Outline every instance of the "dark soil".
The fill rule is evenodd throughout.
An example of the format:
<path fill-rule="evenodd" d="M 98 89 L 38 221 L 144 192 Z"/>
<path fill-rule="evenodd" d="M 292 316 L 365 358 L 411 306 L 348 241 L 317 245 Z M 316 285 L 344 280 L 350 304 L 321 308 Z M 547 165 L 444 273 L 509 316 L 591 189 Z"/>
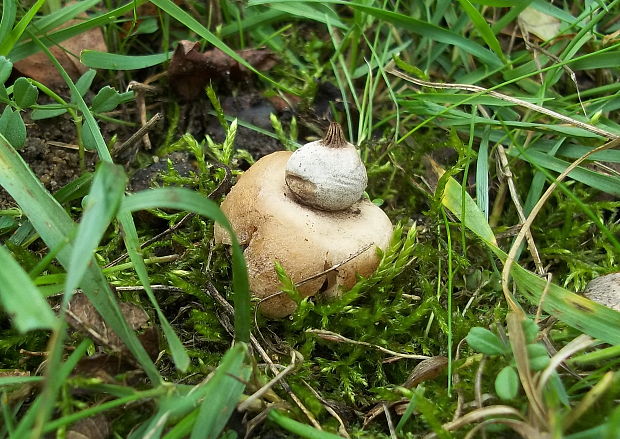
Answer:
<path fill-rule="evenodd" d="M 76 133 L 75 126 L 70 118 L 62 116 L 35 122 L 31 121 L 27 114 L 23 114 L 27 127 L 27 135 L 26 144 L 19 152 L 25 161 L 47 189 L 53 193 L 68 183 L 79 177 L 82 172 L 80 168 L 78 151 L 67 147 L 52 145 L 48 142 L 58 142 L 70 145 L 76 145 Z M 0 210 L 15 206 L 15 202 L 4 189 L 0 189 Z M 86 152 L 86 169 L 94 170 L 95 154 L 91 152 Z"/>
<path fill-rule="evenodd" d="M 52 193 L 79 177 L 83 171 L 80 167 L 78 150 L 56 144 L 76 145 L 76 130 L 73 121 L 67 116 L 37 121 L 30 121 L 27 112 L 24 116 L 27 126 L 27 144 L 19 151 L 23 158 L 47 189 Z M 253 125 L 271 131 L 270 113 L 275 113 L 283 121 L 290 119 L 291 112 L 286 109 L 280 112 L 265 98 L 256 92 L 251 91 L 244 94 L 222 97 L 222 105 L 226 114 Z M 225 133 L 215 117 L 209 114 L 211 106 L 206 98 L 200 98 L 195 101 L 182 104 L 176 140 L 186 133 L 191 134 L 200 142 L 208 135 L 216 142 L 224 141 Z M 235 142 L 237 148 L 246 149 L 256 159 L 282 148 L 278 140 L 239 125 Z M 166 161 L 155 161 L 144 170 L 134 169 L 135 148 L 130 156 L 118 157 L 117 161 L 125 165 L 130 174 L 136 174 L 131 179 L 130 190 L 144 189 L 156 183 L 158 173 L 166 169 Z M 135 129 L 128 129 L 117 124 L 100 121 L 100 127 L 106 141 L 116 134 L 121 142 L 130 136 Z M 185 154 L 174 154 L 173 161 L 179 171 L 188 171 L 193 168 L 190 155 Z M 164 118 L 164 123 L 150 134 L 154 148 L 159 147 L 168 126 Z M 15 206 L 15 202 L 4 190 L 0 189 L 0 210 Z M 86 170 L 92 171 L 97 159 L 95 151 L 86 151 Z M 130 120 L 137 120 L 135 108 L 130 108 L 123 117 Z M 136 146 L 139 150 L 143 149 L 140 141 Z"/>
<path fill-rule="evenodd" d="M 224 98 L 221 103 L 225 114 L 238 118 L 240 120 L 272 132 L 270 117 L 270 113 L 279 114 L 271 103 L 257 93 L 249 93 L 237 96 L 229 96 Z M 283 148 L 277 139 L 264 135 L 245 127 L 240 126 L 237 131 L 235 147 L 249 151 L 255 159 L 256 159 Z M 206 120 L 205 133 L 209 135 L 218 143 L 224 140 L 224 132 L 222 128 L 215 117 L 209 116 Z"/>

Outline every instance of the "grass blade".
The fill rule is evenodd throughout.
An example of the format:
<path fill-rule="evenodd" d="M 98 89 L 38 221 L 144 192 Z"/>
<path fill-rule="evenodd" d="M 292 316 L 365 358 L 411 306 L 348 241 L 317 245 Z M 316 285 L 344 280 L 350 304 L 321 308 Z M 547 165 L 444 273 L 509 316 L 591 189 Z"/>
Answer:
<path fill-rule="evenodd" d="M 35 16 L 38 10 L 42 7 L 46 0 L 37 0 L 24 15 L 4 39 L 0 40 L 0 55 L 7 55 L 12 49 L 15 44 L 26 30 L 26 29 Z"/>
<path fill-rule="evenodd" d="M 93 50 L 83 50 L 80 55 L 80 62 L 91 68 L 114 70 L 136 70 L 154 66 L 168 61 L 172 55 L 172 52 L 140 56 L 132 55 L 122 55 L 111 53 L 101 52 Z"/>
<path fill-rule="evenodd" d="M 289 418 L 283 414 L 276 410 L 272 409 L 268 415 L 268 419 L 272 421 L 282 428 L 300 437 L 308 439 L 342 439 L 340 436 L 327 432 L 315 429 L 315 428 Z"/>
<path fill-rule="evenodd" d="M 205 386 L 204 392 L 206 396 L 201 405 L 196 423 L 193 428 L 190 439 L 217 438 L 225 427 L 245 388 L 245 384 L 250 376 L 251 368 L 245 361 L 247 353 L 247 346 L 243 343 L 238 343 L 228 351 L 214 375 Z"/>
<path fill-rule="evenodd" d="M 247 344 L 238 342 L 226 352 L 214 373 L 202 383 L 193 387 L 178 387 L 176 392 L 163 399 L 156 414 L 142 428 L 137 437 L 143 437 L 156 438 L 160 437 L 167 420 L 172 417 L 176 418 L 185 417 L 163 437 L 167 439 L 178 438 L 186 438 L 193 428 L 192 437 L 203 437 L 216 438 L 225 426 L 245 387 L 245 384 L 252 370 L 246 362 L 247 354 Z M 204 419 L 199 419 L 198 414 L 205 415 Z"/>
<path fill-rule="evenodd" d="M 288 17 L 288 13 L 274 9 L 269 9 L 265 11 L 250 14 L 251 9 L 247 9 L 244 12 L 244 16 L 242 20 L 224 25 L 219 33 L 223 38 L 232 35 L 237 34 L 241 31 L 248 32 Z"/>
<path fill-rule="evenodd" d="M 48 193 L 20 156 L 4 138 L 0 137 L 0 183 L 19 205 L 34 227 L 48 246 L 53 249 L 62 247 L 58 252 L 57 257 L 61 264 L 68 269 L 73 246 L 66 237 L 74 235 L 76 227 L 64 208 Z M 107 281 L 97 265 L 89 264 L 87 271 L 81 283 L 81 287 L 112 330 L 116 332 L 140 363 L 149 377 L 154 382 L 160 382 L 160 376 L 155 366 L 139 341 L 135 333 L 128 327 Z"/>
<path fill-rule="evenodd" d="M 589 57 L 572 62 L 570 65 L 572 70 L 590 70 L 597 69 L 618 68 L 620 65 L 620 51 L 611 51 L 613 52 L 601 53 L 596 53 Z"/>
<path fill-rule="evenodd" d="M 8 36 L 13 26 L 16 16 L 16 2 L 13 0 L 4 0 L 2 7 L 2 16 L 0 19 L 0 41 L 4 41 Z"/>
<path fill-rule="evenodd" d="M 125 245 L 131 261 L 148 297 L 156 312 L 170 350 L 175 365 L 179 370 L 186 371 L 189 366 L 190 362 L 188 354 L 180 340 L 163 313 L 152 290 L 148 274 L 145 263 L 140 252 L 140 245 L 137 233 L 135 227 L 125 229 Z M 119 215 L 119 221 L 126 224 L 134 221 L 129 212 L 121 212 Z"/>
<path fill-rule="evenodd" d="M 486 43 L 498 56 L 505 64 L 507 62 L 500 44 L 491 28 L 479 11 L 467 0 L 458 0 L 461 5 L 471 20 L 479 34 Z"/>
<path fill-rule="evenodd" d="M 43 381 L 44 377 L 40 376 L 7 376 L 5 377 L 0 377 L 0 387 L 27 383 L 34 382 L 39 382 Z"/>
<path fill-rule="evenodd" d="M 484 129 L 477 158 L 476 167 L 476 201 L 479 208 L 482 212 L 488 221 L 489 215 L 489 156 L 489 131 L 488 127 Z"/>
<path fill-rule="evenodd" d="M 440 27 L 399 13 L 363 5 L 350 3 L 350 7 L 367 13 L 375 17 L 391 23 L 412 32 L 432 39 L 438 42 L 449 44 L 459 48 L 477 58 L 483 63 L 495 68 L 499 67 L 503 64 L 500 59 L 487 49 L 460 35 Z"/>
<path fill-rule="evenodd" d="M 0 301 L 5 311 L 10 314 L 17 329 L 21 332 L 25 332 L 35 329 L 51 329 L 56 326 L 57 320 L 49 305 L 43 297 L 28 275 L 4 246 L 0 246 Z"/>
<path fill-rule="evenodd" d="M 338 19 L 338 15 L 334 13 L 334 11 L 328 8 L 326 4 L 320 4 L 326 9 L 324 12 L 303 2 L 288 1 L 284 3 L 273 3 L 272 8 L 289 14 L 293 16 L 311 20 L 325 24 L 329 23 L 330 24 L 345 30 L 348 29 L 348 25 L 347 25 Z"/>
<path fill-rule="evenodd" d="M 47 385 L 52 387 L 56 390 L 66 381 L 72 371 L 83 356 L 90 345 L 89 340 L 84 340 L 74 350 L 64 364 L 53 371 L 53 376 L 47 376 L 49 381 Z M 33 424 L 42 411 L 51 412 L 52 408 L 45 404 L 45 394 L 41 394 L 29 408 L 26 414 L 21 420 L 15 432 L 14 437 L 19 438 L 33 437 L 36 433 L 33 430 Z"/>
<path fill-rule="evenodd" d="M 601 174 L 591 170 L 582 167 L 578 167 L 568 175 L 573 179 L 579 181 L 593 188 L 597 189 L 620 198 L 620 178 L 614 176 Z M 548 169 L 562 173 L 570 164 L 570 163 L 547 154 L 537 151 L 522 151 L 510 150 L 509 154 L 520 158 Z"/>
<path fill-rule="evenodd" d="M 592 150 L 594 148 L 590 147 L 572 144 L 560 146 L 557 152 L 557 155 L 572 159 L 577 159 Z M 589 160 L 607 161 L 616 163 L 620 163 L 620 150 L 605 150 L 594 153 L 589 156 Z M 553 150 L 554 144 L 550 142 L 538 142 L 532 145 L 529 149 L 546 153 L 550 150 Z"/>
<path fill-rule="evenodd" d="M 512 266 L 511 274 L 521 293 L 534 305 L 538 305 L 542 301 L 542 308 L 548 313 L 569 325 L 591 336 L 615 345 L 620 344 L 620 333 L 617 329 L 620 325 L 620 313 L 567 290 L 553 283 L 547 284 L 546 280 L 523 268 L 515 262 Z M 504 262 L 507 256 L 497 245 L 493 233 L 473 199 L 465 192 L 457 181 L 450 177 L 446 185 L 442 198 L 442 204 L 461 220 L 463 224 L 481 239 Z M 465 202 L 465 217 L 461 216 L 462 202 Z M 546 294 L 543 300 L 542 294 L 546 289 Z M 465 201 L 462 200 L 462 194 L 465 194 Z"/>
<path fill-rule="evenodd" d="M 216 203 L 200 194 L 183 188 L 159 188 L 145 191 L 128 196 L 124 200 L 120 210 L 130 212 L 147 209 L 160 208 L 178 209 L 193 212 L 213 220 L 226 229 L 231 236 L 233 253 L 232 258 L 233 283 L 235 314 L 235 338 L 240 341 L 249 342 L 250 334 L 250 304 L 249 285 L 246 265 L 243 254 L 230 224 Z"/>
<path fill-rule="evenodd" d="M 71 26 L 49 33 L 45 39 L 45 46 L 48 47 L 55 44 L 59 44 L 68 39 L 91 29 L 99 27 L 108 24 L 113 20 L 131 11 L 147 1 L 148 0 L 133 0 L 124 5 L 105 13 L 75 25 Z M 38 52 L 40 49 L 39 43 L 35 38 L 33 41 L 29 41 L 17 44 L 9 54 L 9 58 L 14 62 L 18 61 Z"/>
<path fill-rule="evenodd" d="M 97 264 L 92 255 L 114 217 L 123 196 L 127 179 L 122 167 L 106 162 L 102 162 L 95 173 L 90 192 L 86 200 L 83 210 L 82 218 L 78 226 L 70 258 L 65 285 L 65 295 L 64 299 L 66 304 L 80 283 L 90 264 Z"/>
<path fill-rule="evenodd" d="M 74 83 L 63 68 L 44 45 L 38 42 L 66 82 L 70 89 L 84 118 L 86 124 L 84 128 L 90 131 L 95 143 L 100 159 L 105 163 L 111 163 L 111 157 L 97 123 Z M 149 375 L 152 380 L 160 380 L 159 374 L 151 360 L 133 332 L 129 329 L 115 301 L 111 309 L 107 309 L 113 313 L 108 313 L 109 317 L 114 319 L 120 325 L 119 330 L 124 331 L 133 347 L 123 338 L 132 352 L 138 359 Z M 181 370 L 186 369 L 189 364 L 189 359 L 179 340 L 165 318 L 161 319 L 161 310 L 159 316 L 176 364 Z M 128 250 L 134 249 L 137 243 L 128 242 L 127 236 L 137 237 L 137 232 L 131 215 L 121 215 L 117 216 L 125 234 L 125 243 Z M 138 269 L 138 273 L 146 288 L 150 286 L 144 263 L 135 249 L 132 254 L 134 263 Z M 156 303 L 152 290 L 149 298 Z M 100 269 L 97 274 L 103 277 Z M 89 297 L 94 303 L 93 298 Z M 123 189 L 125 183 L 123 180 Z M 113 328 L 113 324 L 109 322 Z"/>
<path fill-rule="evenodd" d="M 353 9 L 360 11 L 424 37 L 430 38 L 434 41 L 451 45 L 457 47 L 479 59 L 482 62 L 496 68 L 503 65 L 502 61 L 492 52 L 480 45 L 456 33 L 425 21 L 419 20 L 407 15 L 358 3 L 339 1 L 331 1 L 327 3 L 341 4 L 346 5 Z M 259 0 L 249 2 L 250 6 L 268 3 L 272 4 L 285 3 L 289 0 Z"/>
<path fill-rule="evenodd" d="M 34 26 L 39 36 L 56 28 L 66 24 L 70 20 L 87 11 L 91 8 L 98 4 L 101 0 L 86 0 L 74 3 L 70 3 L 60 9 L 45 15 L 34 22 Z"/>

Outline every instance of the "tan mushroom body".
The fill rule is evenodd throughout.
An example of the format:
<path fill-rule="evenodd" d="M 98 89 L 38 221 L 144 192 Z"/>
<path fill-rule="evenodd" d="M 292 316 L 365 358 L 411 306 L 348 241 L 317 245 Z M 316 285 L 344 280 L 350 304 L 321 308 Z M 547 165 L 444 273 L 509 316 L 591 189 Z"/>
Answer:
<path fill-rule="evenodd" d="M 275 260 L 280 263 L 294 282 L 300 282 L 350 258 L 364 249 L 360 254 L 328 273 L 300 285 L 298 289 L 304 297 L 314 295 L 321 291 L 327 296 L 339 294 L 339 287 L 350 288 L 356 283 L 356 275 L 369 276 L 379 264 L 376 248 L 387 249 L 393 229 L 390 220 L 381 209 L 365 199 L 360 199 L 347 209 L 336 211 L 324 211 L 299 203 L 285 182 L 285 171 L 291 152 L 282 151 L 263 157 L 241 176 L 222 204 L 221 208 L 230 221 L 241 244 L 246 247 L 244 253 L 248 267 L 251 293 L 261 299 L 278 293 L 280 285 L 274 266 Z M 296 304 L 284 294 L 279 294 L 261 303 L 260 311 L 268 317 L 276 318 L 287 316 L 295 310 Z M 230 244 L 230 239 L 225 230 L 215 225 L 215 239 L 217 243 Z"/>

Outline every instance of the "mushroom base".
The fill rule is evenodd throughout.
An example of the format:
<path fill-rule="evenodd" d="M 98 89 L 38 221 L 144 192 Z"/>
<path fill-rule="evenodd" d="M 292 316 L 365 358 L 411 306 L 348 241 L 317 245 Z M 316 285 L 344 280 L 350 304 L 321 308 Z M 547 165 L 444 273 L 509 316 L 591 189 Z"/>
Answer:
<path fill-rule="evenodd" d="M 228 218 L 241 244 L 247 246 L 244 253 L 247 262 L 251 292 L 256 298 L 265 299 L 259 306 L 261 313 L 268 317 L 275 318 L 289 316 L 296 308 L 296 303 L 280 292 L 280 284 L 274 268 L 275 261 L 279 262 L 293 281 L 297 283 L 304 281 L 338 264 L 344 263 L 336 269 L 299 285 L 298 289 L 303 297 L 312 296 L 322 290 L 326 296 L 338 296 L 341 288 L 348 289 L 355 285 L 357 275 L 369 276 L 379 264 L 376 248 L 387 249 L 391 238 L 393 226 L 386 214 L 378 207 L 364 198 L 343 211 L 329 211 L 319 210 L 299 203 L 285 183 L 285 168 L 291 152 L 281 151 L 263 157 L 242 175 L 220 207 Z M 215 225 L 215 242 L 230 244 L 230 238 L 225 230 Z"/>

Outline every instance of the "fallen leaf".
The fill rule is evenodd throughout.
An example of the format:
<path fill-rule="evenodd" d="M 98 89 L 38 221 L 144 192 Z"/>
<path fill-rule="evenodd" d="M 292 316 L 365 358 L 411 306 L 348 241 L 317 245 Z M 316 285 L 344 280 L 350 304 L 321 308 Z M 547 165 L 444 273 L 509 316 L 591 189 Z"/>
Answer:
<path fill-rule="evenodd" d="M 99 414 L 82 419 L 74 423 L 67 432 L 66 437 L 68 439 L 106 439 L 110 434 L 110 426 L 106 416 L 102 414 Z"/>
<path fill-rule="evenodd" d="M 116 383 L 115 376 L 127 370 L 135 369 L 135 365 L 127 363 L 121 356 L 104 353 L 99 353 L 90 356 L 81 358 L 72 373 L 73 375 L 99 379 L 104 383 L 112 384 Z"/>
<path fill-rule="evenodd" d="M 446 367 L 448 363 L 447 357 L 441 356 L 433 356 L 418 363 L 402 386 L 408 388 L 413 388 L 425 381 L 431 380 L 439 376 Z M 363 426 L 364 428 L 374 419 L 381 414 L 387 409 L 395 408 L 397 414 L 402 415 L 409 402 L 408 398 L 401 400 L 392 402 L 382 401 L 377 404 L 367 412 L 365 412 Z"/>
<path fill-rule="evenodd" d="M 295 110 L 302 101 L 301 97 L 288 94 L 284 96 L 272 96 L 267 98 L 277 112 L 295 112 Z"/>
<path fill-rule="evenodd" d="M 178 45 L 172 57 L 168 70 L 170 84 L 173 90 L 186 100 L 190 100 L 203 93 L 204 87 L 211 82 L 219 80 L 229 80 L 237 82 L 250 77 L 251 72 L 246 68 L 215 47 L 205 52 L 199 52 L 200 43 L 183 40 Z M 257 70 L 265 71 L 270 69 L 278 62 L 273 53 L 264 49 L 247 49 L 236 52 Z"/>
<path fill-rule="evenodd" d="M 70 325 L 77 329 L 84 331 L 98 343 L 120 351 L 124 346 L 121 340 L 112 330 L 108 328 L 105 322 L 85 295 L 81 293 L 77 293 L 72 298 L 69 305 L 67 313 L 67 319 Z M 131 329 L 136 330 L 145 327 L 149 320 L 148 314 L 140 307 L 134 304 L 120 302 L 121 311 L 124 317 Z"/>
<path fill-rule="evenodd" d="M 28 371 L 23 371 L 18 369 L 14 369 L 10 370 L 6 369 L 4 370 L 0 370 L 0 377 L 26 377 L 30 376 L 30 372 Z"/>
<path fill-rule="evenodd" d="M 443 356 L 435 356 L 422 361 L 415 367 L 406 381 L 403 385 L 403 387 L 411 388 L 416 387 L 419 383 L 436 378 L 446 367 L 448 363 L 447 358 Z"/>
<path fill-rule="evenodd" d="M 67 72 L 72 79 L 75 80 L 89 69 L 81 63 L 79 59 L 81 50 L 89 49 L 103 52 L 107 52 L 107 46 L 105 42 L 102 30 L 99 28 L 93 28 L 49 48 L 52 53 Z M 64 86 L 65 82 L 60 75 L 56 68 L 49 59 L 43 52 L 38 52 L 14 63 L 14 68 L 19 71 L 22 75 L 32 78 L 52 88 Z M 69 21 L 64 25 L 56 30 L 80 23 L 83 20 L 75 19 Z"/>
<path fill-rule="evenodd" d="M 545 41 L 550 40 L 556 36 L 559 32 L 560 26 L 560 21 L 556 18 L 539 11 L 536 9 L 531 7 L 527 7 L 518 15 L 518 22 L 524 34 L 530 33 Z"/>
<path fill-rule="evenodd" d="M 81 358 L 72 373 L 79 376 L 99 379 L 102 383 L 117 384 L 118 380 L 115 377 L 120 374 L 124 374 L 124 381 L 128 376 L 127 371 L 139 371 L 140 367 L 133 359 L 126 347 L 121 353 L 99 353 L 86 357 Z M 159 334 L 156 328 L 150 327 L 143 331 L 138 337 L 143 346 L 152 360 L 156 359 L 159 353 Z"/>
<path fill-rule="evenodd" d="M 16 384 L 5 386 L 2 389 L 5 394 L 1 403 L 9 405 L 16 401 L 21 401 L 28 397 L 33 391 L 36 388 L 41 384 L 37 382 L 33 382 L 27 383 Z M 0 370 L 0 377 L 6 378 L 7 377 L 27 377 L 32 376 L 30 372 L 16 369 L 8 370 Z"/>

